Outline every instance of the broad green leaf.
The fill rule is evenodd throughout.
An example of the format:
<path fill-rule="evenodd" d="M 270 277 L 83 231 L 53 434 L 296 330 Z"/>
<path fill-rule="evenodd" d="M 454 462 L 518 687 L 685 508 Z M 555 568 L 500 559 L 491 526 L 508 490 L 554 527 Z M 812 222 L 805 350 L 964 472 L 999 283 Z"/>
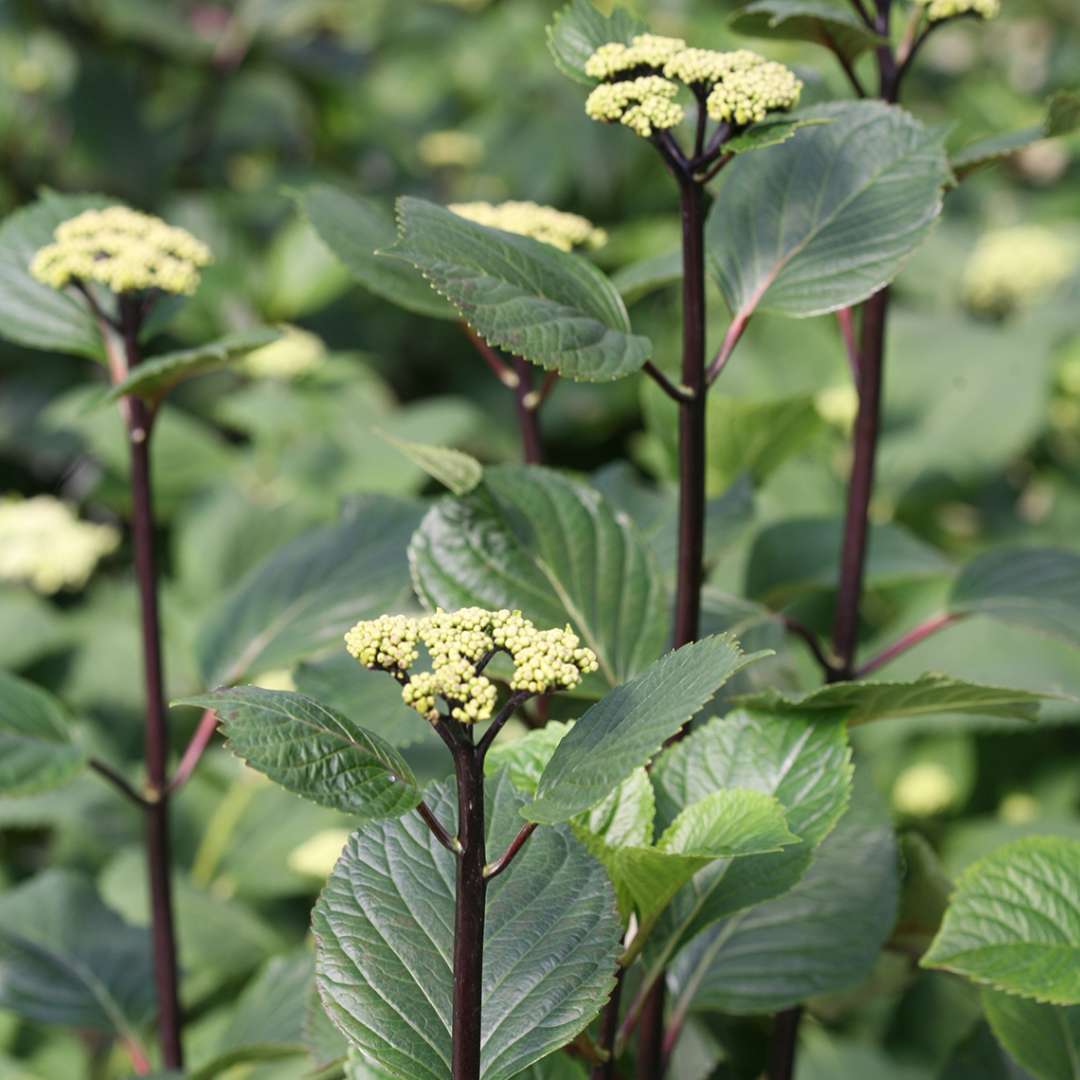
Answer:
<path fill-rule="evenodd" d="M 179 703 L 215 710 L 226 731 L 227 747 L 249 765 L 292 792 L 317 803 L 346 813 L 362 821 L 397 816 L 415 807 L 422 796 L 406 761 L 388 744 L 343 715 L 301 694 L 242 686 L 184 699 Z"/>
<path fill-rule="evenodd" d="M 547 29 L 548 45 L 557 67 L 564 75 L 578 82 L 591 85 L 595 81 L 585 74 L 585 63 L 600 45 L 610 42 L 629 43 L 634 36 L 647 30 L 646 24 L 625 8 L 616 6 L 610 15 L 602 14 L 590 0 L 573 0 L 556 13 L 553 23 Z"/>
<path fill-rule="evenodd" d="M 887 811 L 869 785 L 858 784 L 853 804 L 818 848 L 808 871 L 796 885 L 783 895 L 730 916 L 693 939 L 672 965 L 669 977 L 677 987 L 673 1009 L 716 1010 L 729 1014 L 774 1012 L 804 1001 L 808 998 L 853 986 L 869 974 L 892 928 L 897 908 L 899 865 L 897 847 Z"/>
<path fill-rule="evenodd" d="M 972 1029 L 971 1033 L 957 1045 L 936 1076 L 936 1080 L 1018 1080 L 1000 1046 L 996 1041 L 987 1023 L 981 1021 Z"/>
<path fill-rule="evenodd" d="M 353 195 L 326 184 L 313 184 L 296 195 L 299 206 L 321 239 L 364 287 L 377 296 L 416 314 L 439 319 L 456 319 L 454 311 L 432 290 L 416 270 L 404 263 L 379 257 L 376 252 L 393 244 L 397 236 L 392 213 L 373 200 Z"/>
<path fill-rule="evenodd" d="M 271 1042 L 270 1043 L 250 1044 L 221 1052 L 208 1062 L 186 1074 L 188 1080 L 218 1080 L 222 1077 L 230 1075 L 239 1066 L 256 1066 L 261 1063 L 273 1062 L 298 1057 L 302 1048 Z"/>
<path fill-rule="evenodd" d="M 437 842 L 417 815 L 368 825 L 354 833 L 312 916 L 317 945 L 317 984 L 328 1013 L 355 1047 L 401 1080 L 449 1080 L 453 984 L 452 966 L 455 858 Z M 612 989 L 621 933 L 610 884 L 601 866 L 588 855 L 566 828 L 536 830 L 507 871 L 491 881 L 487 895 L 481 1076 L 486 1080 L 506 1080 L 567 1043 L 596 1016 Z M 522 798 L 505 775 L 488 784 L 487 850 L 491 857 L 505 849 L 520 827 Z M 427 789 L 424 800 L 448 828 L 456 817 L 453 784 L 446 782 Z"/>
<path fill-rule="evenodd" d="M 794 114 L 772 117 L 752 125 L 743 132 L 724 143 L 725 153 L 739 154 L 784 143 L 794 136 L 801 128 L 820 125 L 829 122 L 823 118 Z"/>
<path fill-rule="evenodd" d="M 533 239 L 476 224 L 430 202 L 403 196 L 398 202 L 399 240 L 383 254 L 415 266 L 438 293 L 447 299 L 467 323 L 489 343 L 571 379 L 600 382 L 614 380 L 638 371 L 652 353 L 650 340 L 632 333 L 625 305 L 612 283 L 587 259 Z"/>
<path fill-rule="evenodd" d="M 647 257 L 624 267 L 612 275 L 611 280 L 625 302 L 629 304 L 664 287 L 680 281 L 682 277 L 682 254 L 678 250 L 663 255 Z"/>
<path fill-rule="evenodd" d="M 343 635 L 356 621 L 399 609 L 408 601 L 410 590 L 404 548 L 421 517 L 421 503 L 373 495 L 356 500 L 341 523 L 317 529 L 292 541 L 249 572 L 221 602 L 201 629 L 196 648 L 203 683 L 210 687 L 233 683 L 249 675 L 289 666 L 293 662 L 341 647 Z"/>
<path fill-rule="evenodd" d="M 101 333 L 84 300 L 71 290 L 59 291 L 36 281 L 29 273 L 30 263 L 39 249 L 53 242 L 53 232 L 56 226 L 86 210 L 110 205 L 108 200 L 98 195 L 62 195 L 45 190 L 36 202 L 13 213 L 0 225 L 0 337 L 34 348 L 63 353 L 72 353 L 98 360 L 104 358 Z"/>
<path fill-rule="evenodd" d="M 1041 702 L 1052 695 L 968 682 L 938 673 L 927 673 L 910 682 L 859 682 L 831 684 L 803 694 L 790 695 L 774 689 L 743 697 L 740 704 L 782 715 L 786 714 L 845 721 L 849 727 L 874 721 L 939 714 L 962 713 L 984 716 L 1037 720 Z"/>
<path fill-rule="evenodd" d="M 1080 1080 L 1080 1005 L 1066 1008 L 1036 1002 L 985 988 L 981 994 L 982 1005 L 994 1034 L 1013 1059 L 1037 1080 Z"/>
<path fill-rule="evenodd" d="M 843 521 L 824 519 L 797 519 L 778 522 L 762 530 L 755 539 L 746 571 L 746 594 L 773 607 L 782 607 L 799 594 L 834 589 L 837 578 L 843 531 Z M 944 577 L 951 566 L 940 553 L 899 526 L 887 524 L 871 526 L 867 552 L 866 588 L 881 588 Z"/>
<path fill-rule="evenodd" d="M 481 482 L 483 475 L 483 466 L 469 454 L 450 448 L 429 445 L 397 438 L 379 430 L 379 436 L 400 451 L 426 473 L 457 496 L 467 495 Z"/>
<path fill-rule="evenodd" d="M 725 170 L 723 182 L 707 224 L 709 264 L 735 317 L 745 318 L 758 309 L 798 317 L 818 315 L 863 301 L 889 282 L 928 233 L 942 206 L 942 189 L 950 175 L 938 133 L 928 130 L 901 109 L 875 102 L 823 105 L 804 111 L 804 117 L 828 121 L 766 154 L 739 155 Z"/>
<path fill-rule="evenodd" d="M 809 865 L 814 851 L 844 813 L 849 798 L 852 772 L 844 725 L 836 720 L 820 724 L 808 719 L 739 710 L 711 721 L 662 753 L 651 771 L 657 797 L 657 827 L 664 828 L 686 807 L 720 789 L 737 787 L 756 791 L 777 798 L 787 819 L 787 828 L 803 841 L 778 853 L 716 862 L 699 873 L 675 898 L 659 920 L 644 948 L 649 983 L 680 947 L 712 923 L 785 892 L 797 882 Z"/>
<path fill-rule="evenodd" d="M 865 50 L 882 43 L 884 39 L 875 34 L 851 10 L 825 0 L 756 0 L 735 12 L 730 21 L 733 30 L 749 36 L 815 42 L 843 55 L 847 59 L 853 59 Z"/>
<path fill-rule="evenodd" d="M 130 393 L 151 401 L 160 400 L 175 385 L 190 377 L 222 368 L 280 337 L 279 332 L 271 328 L 259 327 L 231 334 L 208 344 L 155 356 L 145 361 L 132 371 L 127 378 L 113 388 L 108 396 L 109 401 Z"/>
<path fill-rule="evenodd" d="M 539 781 L 535 798 L 526 811 L 530 820 L 548 824 L 565 821 L 597 804 L 634 771 L 648 762 L 671 736 L 688 723 L 734 673 L 760 656 L 743 654 L 733 639 L 718 635 L 691 643 L 662 657 L 640 674 L 617 687 L 585 712 L 555 751 Z"/>
<path fill-rule="evenodd" d="M 50 693 L 28 682 L 0 670 L 0 795 L 27 795 L 62 785 L 78 773 L 85 765 L 85 752 L 73 741 L 69 720 L 60 703 Z"/>
<path fill-rule="evenodd" d="M 1034 835 L 1006 845 L 968 867 L 960 877 L 940 931 L 921 963 L 926 967 L 947 969 L 994 988 L 1055 1005 L 1080 1005 L 1080 840 Z"/>
<path fill-rule="evenodd" d="M 557 746 L 573 727 L 572 722 L 550 721 L 542 727 L 530 731 L 521 737 L 510 742 L 500 741 L 491 747 L 485 759 L 485 775 L 493 777 L 505 770 L 507 776 L 519 791 L 530 797 L 534 796 L 540 778 Z"/>
<path fill-rule="evenodd" d="M 1047 104 L 1046 116 L 1040 124 L 1016 131 L 987 137 L 970 144 L 952 155 L 951 165 L 958 179 L 963 179 L 981 167 L 1002 159 L 1046 138 L 1068 135 L 1080 128 L 1080 93 L 1064 89 L 1051 97 Z"/>
<path fill-rule="evenodd" d="M 494 609 L 519 609 L 542 628 L 571 624 L 584 643 L 597 653 L 601 671 L 584 685 L 596 697 L 598 688 L 619 683 L 647 666 L 660 654 L 668 637 L 668 601 L 660 570 L 636 529 L 592 487 L 549 469 L 517 466 L 486 468 L 482 485 L 464 499 L 445 498 L 436 504 L 423 520 L 408 549 L 416 591 L 429 606 L 450 610 L 473 605 Z"/>
<path fill-rule="evenodd" d="M 218 1043 L 219 1053 L 247 1047 L 270 1046 L 296 1054 L 306 1052 L 304 1029 L 305 1011 L 314 985 L 314 955 L 308 947 L 302 946 L 287 953 L 270 958 L 246 985 L 236 1004 L 236 1008 Z"/>
<path fill-rule="evenodd" d="M 149 1020 L 155 1009 L 149 933 L 128 925 L 102 903 L 89 880 L 73 871 L 51 869 L 0 895 L 0 1007 L 37 1022 L 129 1035 Z"/>
<path fill-rule="evenodd" d="M 1068 550 L 1049 548 L 999 548 L 981 555 L 962 569 L 952 588 L 948 603 L 948 611 L 961 615 L 982 614 L 1007 622 L 1014 622 L 1080 646 L 1080 554 Z"/>

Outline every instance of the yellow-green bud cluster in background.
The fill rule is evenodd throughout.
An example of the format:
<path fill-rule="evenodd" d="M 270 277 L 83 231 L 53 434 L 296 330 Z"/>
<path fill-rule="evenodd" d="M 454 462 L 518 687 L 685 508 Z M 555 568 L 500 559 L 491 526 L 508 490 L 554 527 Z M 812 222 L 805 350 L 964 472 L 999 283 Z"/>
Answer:
<path fill-rule="evenodd" d="M 40 593 L 51 595 L 63 588 L 79 589 L 85 585 L 100 559 L 115 550 L 120 542 L 120 532 L 111 526 L 80 521 L 74 511 L 64 502 L 47 495 L 39 495 L 28 499 L 10 497 L 0 500 L 0 580 L 24 582 Z"/>
<path fill-rule="evenodd" d="M 322 365 L 326 352 L 324 343 L 317 335 L 296 326 L 284 325 L 279 327 L 283 336 L 265 346 L 254 350 L 245 357 L 243 363 L 244 370 L 252 377 L 283 381 L 290 380 L 309 373 Z"/>
<path fill-rule="evenodd" d="M 1001 317 L 1012 313 L 1036 301 L 1069 277 L 1075 269 L 1076 257 L 1071 245 L 1050 229 L 1035 225 L 1025 225 L 992 231 L 980 239 L 968 261 L 964 274 L 963 291 L 965 302 L 970 309 L 980 314 Z"/>
<path fill-rule="evenodd" d="M 629 44 L 613 42 L 599 46 L 584 65 L 587 75 L 602 81 L 589 95 L 585 110 L 592 119 L 607 122 L 620 122 L 644 137 L 675 126 L 685 117 L 685 108 L 676 99 L 681 83 L 705 97 L 710 118 L 742 126 L 763 120 L 769 112 L 789 110 L 798 102 L 803 83 L 787 68 L 744 49 L 727 52 L 690 47 L 681 39 L 644 34 L 634 37 Z"/>
<path fill-rule="evenodd" d="M 59 225 L 54 232 L 55 243 L 38 250 L 29 268 L 36 279 L 59 290 L 74 281 L 99 283 L 116 293 L 152 290 L 184 295 L 193 294 L 200 280 L 199 269 L 207 265 L 211 258 L 208 248 L 185 230 L 171 226 L 158 218 L 119 205 L 100 210 L 89 210 Z"/>
<path fill-rule="evenodd" d="M 574 688 L 584 675 L 597 670 L 596 655 L 582 646 L 572 628 L 539 630 L 518 611 L 467 608 L 452 612 L 438 611 L 429 617 L 385 616 L 357 623 L 345 636 L 346 650 L 366 667 L 388 671 L 403 682 L 402 697 L 405 703 L 433 722 L 439 718 L 438 699 L 442 699 L 452 717 L 467 724 L 491 718 L 497 701 L 497 686 L 477 668 L 495 652 L 508 653 L 515 667 L 509 683 L 512 690 L 538 694 Z M 431 671 L 409 671 L 419 656 L 419 642 L 424 644 L 432 663 Z"/>
<path fill-rule="evenodd" d="M 606 242 L 607 234 L 580 215 L 565 212 L 529 201 L 509 201 L 498 204 L 479 201 L 475 202 L 449 204 L 448 209 L 459 216 L 478 224 L 529 237 L 568 252 L 576 247 L 598 248 Z"/>
<path fill-rule="evenodd" d="M 928 20 L 934 22 L 969 14 L 978 16 L 984 19 L 990 19 L 996 17 L 1000 12 L 1000 0 L 916 0 L 916 2 L 925 8 Z"/>

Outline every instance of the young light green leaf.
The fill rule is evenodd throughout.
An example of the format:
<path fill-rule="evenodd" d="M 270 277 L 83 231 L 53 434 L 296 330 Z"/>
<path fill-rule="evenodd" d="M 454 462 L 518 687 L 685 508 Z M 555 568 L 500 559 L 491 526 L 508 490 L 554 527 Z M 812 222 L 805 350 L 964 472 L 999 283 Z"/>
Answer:
<path fill-rule="evenodd" d="M 51 869 L 0 895 L 0 1007 L 34 1021 L 130 1036 L 151 1019 L 155 1006 L 149 932 L 131 927 L 103 904 L 88 879 L 72 871 Z"/>
<path fill-rule="evenodd" d="M 107 400 L 113 400 L 128 394 L 136 395 L 148 401 L 158 401 L 177 384 L 193 376 L 220 369 L 279 338 L 281 333 L 269 327 L 258 327 L 230 334 L 206 345 L 159 355 L 143 362 L 110 391 Z"/>
<path fill-rule="evenodd" d="M 305 188 L 296 196 L 299 206 L 321 239 L 362 285 L 375 295 L 413 313 L 432 318 L 455 319 L 457 314 L 428 285 L 417 271 L 405 263 L 378 257 L 376 252 L 393 244 L 397 235 L 392 213 L 373 200 L 352 195 L 326 184 L 314 184 Z"/>
<path fill-rule="evenodd" d="M 1062 1007 L 1040 1003 L 985 988 L 980 995 L 983 1008 L 995 1036 L 1012 1058 L 1037 1080 L 1080 1080 L 1080 1006 Z"/>
<path fill-rule="evenodd" d="M 924 967 L 947 969 L 994 988 L 1054 1005 L 1080 1005 L 1080 840 L 1046 836 L 1032 836 L 1007 844 L 971 865 L 960 877 L 940 931 L 921 962 Z"/>
<path fill-rule="evenodd" d="M 640 674 L 617 687 L 586 711 L 559 745 L 541 776 L 534 801 L 527 807 L 526 816 L 533 821 L 552 824 L 567 820 L 599 803 L 618 784 L 653 757 L 667 740 L 689 722 L 733 674 L 764 654 L 744 655 L 732 639 L 719 635 L 697 641 L 665 655 Z"/>
<path fill-rule="evenodd" d="M 590 486 L 549 469 L 535 467 L 501 466 L 485 469 L 483 484 L 466 498 L 440 500 L 425 517 L 408 548 L 417 593 L 430 606 L 450 610 L 473 605 L 494 609 L 519 609 L 542 628 L 570 624 L 585 644 L 597 654 L 601 670 L 582 685 L 592 697 L 643 669 L 661 653 L 668 635 L 668 599 L 658 564 L 633 525 Z"/>
<path fill-rule="evenodd" d="M 38 249 L 53 242 L 53 232 L 56 226 L 86 210 L 110 205 L 108 200 L 98 195 L 61 195 L 46 189 L 37 201 L 11 214 L 0 226 L 0 337 L 29 347 L 64 353 L 72 353 L 101 361 L 104 355 L 101 332 L 86 302 L 71 290 L 58 291 L 35 280 L 29 273 L 30 264 Z"/>
<path fill-rule="evenodd" d="M 943 186 L 951 176 L 938 133 L 928 130 L 901 109 L 875 102 L 822 105 L 804 111 L 804 117 L 828 120 L 767 154 L 740 155 L 725 169 L 723 184 L 707 225 L 709 263 L 734 316 L 745 319 L 758 310 L 798 317 L 817 315 L 861 302 L 889 282 L 928 233 L 941 210 Z"/>
<path fill-rule="evenodd" d="M 634 36 L 647 30 L 647 25 L 624 7 L 615 7 L 610 16 L 602 14 L 590 0 L 572 0 L 569 4 L 556 13 L 553 23 L 547 29 L 548 45 L 556 66 L 564 75 L 578 82 L 591 85 L 595 81 L 585 74 L 585 63 L 599 46 L 611 42 L 629 43 Z"/>
<path fill-rule="evenodd" d="M 328 1014 L 356 1048 L 395 1075 L 416 1080 L 449 1080 L 451 1075 L 452 967 L 455 858 L 438 843 L 417 815 L 368 825 L 354 833 L 312 916 L 317 946 L 317 985 Z M 485 1080 L 506 1080 L 570 1041 L 599 1012 L 613 986 L 621 932 L 610 884 L 601 866 L 589 857 L 567 828 L 537 830 L 508 869 L 489 883 L 486 914 L 481 1077 Z M 505 775 L 488 784 L 487 851 L 502 852 L 519 829 L 522 798 Z M 447 781 L 427 789 L 424 800 L 448 828 L 455 818 L 453 785 Z"/>
<path fill-rule="evenodd" d="M 31 683 L 0 670 L 0 795 L 27 795 L 64 784 L 83 768 L 86 759 L 83 750 L 73 741 L 69 720 L 59 701 L 45 691 Z"/>
<path fill-rule="evenodd" d="M 399 450 L 431 477 L 457 496 L 467 495 L 482 481 L 483 469 L 481 463 L 467 453 L 450 448 L 436 446 L 400 439 L 376 428 L 375 434 Z"/>
<path fill-rule="evenodd" d="M 355 621 L 399 609 L 408 602 L 411 590 L 403 550 L 421 517 L 422 503 L 369 494 L 355 501 L 341 523 L 313 530 L 288 543 L 249 572 L 224 599 L 202 627 L 196 645 L 200 671 L 207 687 L 227 684 L 341 647 L 343 635 Z"/>
<path fill-rule="evenodd" d="M 585 257 L 561 251 L 531 238 L 481 226 L 432 203 L 405 196 L 398 201 L 399 239 L 382 253 L 417 267 L 431 285 L 485 341 L 571 379 L 601 382 L 617 379 L 638 371 L 653 352 L 648 339 L 632 333 L 625 305 L 612 283 Z"/>
<path fill-rule="evenodd" d="M 949 612 L 961 615 L 979 614 L 1025 626 L 1080 646 L 1080 554 L 1067 550 L 1051 548 L 1000 548 L 983 554 L 963 568 L 952 588 L 948 603 Z"/>
<path fill-rule="evenodd" d="M 774 1012 L 794 1005 L 812 996 L 839 991 L 867 977 L 892 929 L 897 909 L 899 869 L 897 847 L 887 810 L 868 784 L 858 784 L 854 803 L 819 847 L 806 874 L 791 890 L 769 901 L 734 914 L 693 939 L 671 965 L 669 978 L 677 987 L 672 1007 L 679 1013 L 689 1010 L 717 1010 L 730 1014 Z"/>
<path fill-rule="evenodd" d="M 797 114 L 782 116 L 776 116 L 752 125 L 745 131 L 724 143 L 724 153 L 740 154 L 781 144 L 788 141 L 802 128 L 828 123 L 827 119 Z"/>
<path fill-rule="evenodd" d="M 176 702 L 215 710 L 226 731 L 227 747 L 251 766 L 294 793 L 325 806 L 340 810 L 364 821 L 397 816 L 417 806 L 422 795 L 408 764 L 391 746 L 342 715 L 301 694 L 243 686 L 203 694 Z"/>
<path fill-rule="evenodd" d="M 1042 701 L 1057 695 L 972 683 L 939 673 L 927 673 L 912 682 L 860 682 L 831 684 L 803 694 L 788 694 L 772 689 L 739 698 L 740 704 L 782 715 L 786 714 L 844 720 L 849 727 L 870 722 L 895 718 L 956 713 L 1036 721 Z"/>
<path fill-rule="evenodd" d="M 737 32 L 756 37 L 808 41 L 823 45 L 851 60 L 867 49 L 883 43 L 884 39 L 869 29 L 865 23 L 852 12 L 836 4 L 817 0 L 755 0 L 734 13 L 730 21 L 731 27 Z"/>

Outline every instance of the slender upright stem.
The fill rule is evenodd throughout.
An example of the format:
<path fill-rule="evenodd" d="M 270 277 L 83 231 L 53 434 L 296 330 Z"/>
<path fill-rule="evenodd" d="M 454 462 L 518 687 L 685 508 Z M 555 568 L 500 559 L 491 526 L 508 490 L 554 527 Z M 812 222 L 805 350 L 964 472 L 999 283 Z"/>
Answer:
<path fill-rule="evenodd" d="M 452 1039 L 452 1080 L 480 1080 L 483 948 L 487 880 L 484 875 L 485 861 L 483 755 L 468 737 L 457 745 L 454 755 L 458 794 L 458 839 L 461 849 L 457 870 L 454 952 L 454 977 Z"/>
<path fill-rule="evenodd" d="M 769 1056 L 767 1077 L 771 1080 L 793 1080 L 798 1034 L 803 1010 L 801 1006 L 796 1006 L 780 1012 L 776 1014 Z"/>
<path fill-rule="evenodd" d="M 126 412 L 131 468 L 132 525 L 136 575 L 140 606 L 146 706 L 145 757 L 149 794 L 146 810 L 146 839 L 151 908 L 151 924 L 158 1005 L 158 1025 L 163 1061 L 167 1068 L 180 1069 L 183 1065 L 175 928 L 172 903 L 167 778 L 168 730 L 164 693 L 149 450 L 153 413 L 140 398 L 130 397 Z M 130 316 L 125 320 L 124 339 L 127 367 L 132 370 L 139 362 L 137 321 Z"/>
<path fill-rule="evenodd" d="M 616 982 L 607 1005 L 602 1013 L 599 1035 L 599 1044 L 607 1053 L 607 1060 L 596 1064 L 591 1071 L 590 1080 L 615 1080 L 615 1055 L 613 1049 L 618 1030 L 619 1009 L 625 972 L 625 968 L 620 967 L 616 973 Z"/>
<path fill-rule="evenodd" d="M 843 681 L 854 677 L 855 653 L 869 529 L 869 508 L 872 492 L 880 424 L 884 351 L 889 292 L 886 287 L 864 304 L 858 376 L 858 409 L 854 433 L 854 455 L 848 491 L 838 591 L 833 632 L 833 649 L 840 665 L 830 681 Z"/>
<path fill-rule="evenodd" d="M 533 391 L 533 378 L 531 365 L 520 357 L 512 356 L 512 363 L 514 371 L 517 376 L 517 384 L 514 390 L 515 402 L 522 443 L 523 460 L 528 464 L 540 464 L 543 460 L 543 451 L 539 423 L 539 407 L 534 402 L 536 396 Z"/>

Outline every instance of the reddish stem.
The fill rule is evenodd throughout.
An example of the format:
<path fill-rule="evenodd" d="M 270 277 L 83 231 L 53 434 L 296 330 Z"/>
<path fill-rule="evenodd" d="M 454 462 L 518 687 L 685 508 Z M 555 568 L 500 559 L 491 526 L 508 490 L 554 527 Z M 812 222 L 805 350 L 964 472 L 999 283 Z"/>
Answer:
<path fill-rule="evenodd" d="M 862 678 L 872 673 L 942 629 L 959 620 L 959 615 L 948 613 L 940 613 L 927 619 L 909 631 L 891 645 L 887 647 L 860 666 L 855 673 L 855 678 Z"/>
<path fill-rule="evenodd" d="M 192 774 L 212 739 L 217 727 L 216 711 L 207 708 L 203 714 L 190 741 L 183 754 L 167 786 L 168 793 L 173 793 L 183 785 Z"/>

